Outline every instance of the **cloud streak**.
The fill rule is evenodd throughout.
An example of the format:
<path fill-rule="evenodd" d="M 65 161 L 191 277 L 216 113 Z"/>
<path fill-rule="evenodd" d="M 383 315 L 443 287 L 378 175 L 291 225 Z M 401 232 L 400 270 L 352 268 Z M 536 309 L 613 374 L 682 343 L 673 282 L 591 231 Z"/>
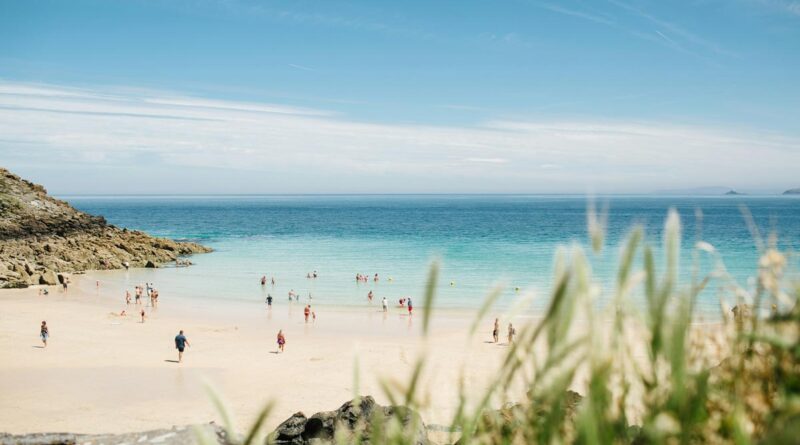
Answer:
<path fill-rule="evenodd" d="M 753 131 L 651 122 L 493 120 L 465 127 L 369 123 L 314 109 L 299 109 L 282 105 L 215 100 L 171 94 L 131 93 L 131 88 L 114 91 L 76 90 L 64 87 L 0 82 L 0 156 L 6 166 L 43 175 L 47 172 L 90 171 L 107 181 L 103 189 L 111 193 L 164 191 L 190 193 L 230 192 L 229 184 L 239 184 L 237 191 L 252 193 L 265 192 L 583 192 L 590 188 L 598 192 L 641 192 L 670 187 L 725 184 L 742 189 L 757 185 L 781 188 L 796 185 L 794 166 L 800 162 L 800 141 L 795 137 Z M 68 175 L 49 175 L 58 192 L 98 192 L 89 185 L 76 190 Z M 133 171 L 156 172 L 143 181 L 128 177 Z"/>

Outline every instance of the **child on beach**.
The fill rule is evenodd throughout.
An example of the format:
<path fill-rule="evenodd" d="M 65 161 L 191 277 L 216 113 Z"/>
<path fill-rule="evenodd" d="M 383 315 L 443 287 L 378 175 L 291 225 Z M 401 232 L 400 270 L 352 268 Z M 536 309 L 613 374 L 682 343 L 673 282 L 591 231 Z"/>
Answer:
<path fill-rule="evenodd" d="M 45 348 L 47 347 L 47 341 L 49 337 L 49 329 L 46 323 L 46 321 L 42 321 L 40 329 L 40 337 L 42 341 Z"/>
<path fill-rule="evenodd" d="M 285 343 L 286 343 L 285 337 L 281 329 L 279 331 L 277 335 L 277 340 L 278 348 L 279 352 L 284 352 Z"/>

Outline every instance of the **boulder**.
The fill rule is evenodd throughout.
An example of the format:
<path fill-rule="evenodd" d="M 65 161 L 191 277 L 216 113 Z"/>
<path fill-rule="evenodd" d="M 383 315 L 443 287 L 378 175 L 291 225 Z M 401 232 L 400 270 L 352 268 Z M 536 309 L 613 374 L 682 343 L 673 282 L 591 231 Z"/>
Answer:
<path fill-rule="evenodd" d="M 51 270 L 46 270 L 40 274 L 39 279 L 39 284 L 48 285 L 55 285 L 59 284 L 59 279 L 55 272 Z"/>
<path fill-rule="evenodd" d="M 403 406 L 380 406 L 370 395 L 346 402 L 338 410 L 317 413 L 308 418 L 301 412 L 296 413 L 282 423 L 278 427 L 267 439 L 267 444 L 292 445 L 333 444 L 335 437 L 342 436 L 347 444 L 358 437 L 363 444 L 386 442 L 385 438 L 390 422 L 397 422 L 414 444 L 425 445 L 429 443 L 425 426 L 420 417 L 415 411 Z M 379 437 L 372 436 L 377 433 Z"/>
<path fill-rule="evenodd" d="M 156 263 L 155 263 L 151 260 L 147 260 L 144 267 L 147 268 L 156 268 L 158 267 Z"/>

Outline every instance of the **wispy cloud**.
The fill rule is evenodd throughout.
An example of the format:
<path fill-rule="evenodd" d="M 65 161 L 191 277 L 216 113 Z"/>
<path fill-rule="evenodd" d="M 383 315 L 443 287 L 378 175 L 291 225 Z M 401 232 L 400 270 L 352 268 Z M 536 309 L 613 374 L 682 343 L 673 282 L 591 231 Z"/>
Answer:
<path fill-rule="evenodd" d="M 589 21 L 601 24 L 612 26 L 617 25 L 614 21 L 608 18 L 597 15 L 587 12 L 568 8 L 558 5 L 550 3 L 539 3 L 538 5 L 543 8 L 557 13 L 570 16 Z"/>
<path fill-rule="evenodd" d="M 735 52 L 729 51 L 714 43 L 697 35 L 674 23 L 666 21 L 635 7 L 617 0 L 609 0 L 609 4 L 648 23 L 647 27 L 642 26 L 634 27 L 624 24 L 622 18 L 608 13 L 600 14 L 583 10 L 570 8 L 550 3 L 535 3 L 540 7 L 552 12 L 607 26 L 640 39 L 652 42 L 668 48 L 706 61 L 711 62 L 706 56 L 698 52 L 698 48 L 705 52 L 732 57 L 740 57 Z M 658 29 L 652 30 L 654 24 Z M 680 38 L 681 42 L 677 42 L 676 38 Z"/>
<path fill-rule="evenodd" d="M 288 64 L 288 66 L 297 69 L 307 71 L 316 71 L 312 68 L 296 64 Z"/>
<path fill-rule="evenodd" d="M 475 157 L 465 158 L 465 162 L 485 163 L 494 164 L 500 164 L 507 163 L 509 159 L 501 158 L 485 158 Z"/>
<path fill-rule="evenodd" d="M 494 120 L 468 127 L 368 123 L 319 110 L 300 110 L 282 105 L 213 100 L 172 94 L 153 95 L 127 92 L 80 90 L 56 86 L 0 82 L 0 158 L 6 166 L 37 170 L 66 171 L 90 167 L 95 171 L 162 170 L 170 173 L 148 177 L 147 184 L 159 184 L 173 192 L 211 192 L 225 186 L 217 173 L 207 177 L 192 177 L 194 171 L 229 171 L 231 180 L 246 180 L 245 192 L 329 192 L 584 191 L 588 186 L 598 191 L 630 191 L 724 183 L 744 189 L 749 184 L 788 186 L 796 181 L 795 167 L 800 161 L 800 138 L 738 129 L 682 125 L 659 122 L 601 121 Z M 106 178 L 108 191 L 136 192 L 139 182 L 122 174 Z M 191 178 L 176 183 L 173 177 Z"/>

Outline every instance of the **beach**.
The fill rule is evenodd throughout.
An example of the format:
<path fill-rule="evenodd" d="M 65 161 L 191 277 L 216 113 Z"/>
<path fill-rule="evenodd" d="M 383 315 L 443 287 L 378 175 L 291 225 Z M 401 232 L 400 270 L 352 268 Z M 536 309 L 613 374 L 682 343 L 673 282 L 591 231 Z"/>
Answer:
<path fill-rule="evenodd" d="M 506 319 L 502 319 L 500 344 L 489 344 L 492 320 L 487 320 L 473 339 L 468 334 L 474 316 L 472 311 L 437 311 L 427 342 L 421 337 L 422 314 L 409 315 L 393 301 L 384 315 L 378 301 L 355 308 L 314 307 L 318 319 L 305 324 L 302 309 L 305 303 L 278 298 L 271 307 L 172 297 L 162 290 L 157 309 L 145 307 L 147 316 L 143 324 L 137 313 L 140 306 L 124 304 L 125 285 L 111 284 L 126 271 L 76 274 L 67 293 L 51 285 L 48 295 L 39 295 L 39 288 L 0 291 L 0 413 L 3 431 L 15 433 L 62 431 L 85 433 L 127 432 L 220 420 L 204 387 L 208 385 L 218 392 L 242 430 L 269 400 L 277 403 L 266 425 L 268 431 L 297 411 L 312 413 L 336 408 L 355 394 L 373 395 L 379 403 L 389 403 L 379 386 L 379 379 L 407 382 L 419 353 L 428 352 L 422 387 L 434 389 L 422 415 L 427 424 L 449 424 L 458 401 L 459 379 L 476 395 L 486 387 L 504 353 Z M 191 345 L 179 365 L 173 339 L 179 330 L 184 330 Z M 41 320 L 47 320 L 51 337 L 45 350 L 38 336 Z M 276 334 L 281 328 L 287 337 L 286 352 L 276 355 Z M 357 368 L 359 380 L 353 380 Z M 127 316 L 118 315 L 125 308 Z"/>

